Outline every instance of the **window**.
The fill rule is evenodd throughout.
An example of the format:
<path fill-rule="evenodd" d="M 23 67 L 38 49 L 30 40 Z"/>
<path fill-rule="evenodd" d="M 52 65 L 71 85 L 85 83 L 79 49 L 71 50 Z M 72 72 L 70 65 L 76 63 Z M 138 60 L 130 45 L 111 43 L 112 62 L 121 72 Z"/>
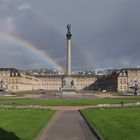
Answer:
<path fill-rule="evenodd" d="M 14 73 L 12 71 L 11 76 L 14 76 Z"/>
<path fill-rule="evenodd" d="M 124 90 L 126 90 L 126 86 L 124 86 Z"/>
<path fill-rule="evenodd" d="M 120 79 L 120 84 L 122 84 L 122 79 Z"/>
<path fill-rule="evenodd" d="M 124 84 L 126 84 L 126 79 L 124 79 Z"/>
<path fill-rule="evenodd" d="M 123 75 L 126 76 L 126 73 L 124 71 Z"/>

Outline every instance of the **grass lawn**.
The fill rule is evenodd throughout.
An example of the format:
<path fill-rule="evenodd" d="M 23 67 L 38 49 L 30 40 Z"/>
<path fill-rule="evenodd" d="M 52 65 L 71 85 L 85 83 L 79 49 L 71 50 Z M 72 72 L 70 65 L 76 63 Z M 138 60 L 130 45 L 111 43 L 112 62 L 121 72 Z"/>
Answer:
<path fill-rule="evenodd" d="M 35 105 L 52 106 L 82 106 L 89 105 L 106 104 L 114 104 L 118 103 L 119 104 L 122 100 L 125 103 L 130 103 L 137 102 L 139 101 L 140 103 L 140 98 L 131 98 L 115 99 L 86 99 L 72 100 L 68 100 L 54 99 L 50 100 L 44 99 L 45 100 L 37 99 L 32 99 L 34 100 L 30 99 L 7 99 L 3 98 L 4 99 L 0 99 L 0 104 L 11 105 L 13 102 L 13 100 L 16 102 L 16 105 Z"/>
<path fill-rule="evenodd" d="M 92 109 L 82 110 L 82 112 L 92 125 L 94 125 L 96 129 L 101 135 L 105 140 L 140 140 L 140 108 L 124 108 L 122 109 Z"/>
<path fill-rule="evenodd" d="M 51 117 L 54 113 L 54 111 L 36 110 L 0 110 L 0 140 L 33 140 L 39 133 L 46 124 Z"/>

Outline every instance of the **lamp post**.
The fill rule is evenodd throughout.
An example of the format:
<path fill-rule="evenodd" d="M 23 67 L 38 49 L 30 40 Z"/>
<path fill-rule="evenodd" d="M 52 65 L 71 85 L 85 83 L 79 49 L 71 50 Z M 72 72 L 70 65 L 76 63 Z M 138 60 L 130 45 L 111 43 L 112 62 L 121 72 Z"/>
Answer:
<path fill-rule="evenodd" d="M 32 101 L 33 99 L 33 77 L 32 79 Z"/>

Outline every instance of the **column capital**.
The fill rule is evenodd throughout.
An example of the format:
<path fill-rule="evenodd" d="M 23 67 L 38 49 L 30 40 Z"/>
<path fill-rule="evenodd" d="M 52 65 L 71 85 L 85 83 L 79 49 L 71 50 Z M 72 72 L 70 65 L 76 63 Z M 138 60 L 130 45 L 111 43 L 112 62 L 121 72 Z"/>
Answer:
<path fill-rule="evenodd" d="M 72 35 L 71 33 L 67 33 L 66 35 L 67 39 L 71 39 Z"/>

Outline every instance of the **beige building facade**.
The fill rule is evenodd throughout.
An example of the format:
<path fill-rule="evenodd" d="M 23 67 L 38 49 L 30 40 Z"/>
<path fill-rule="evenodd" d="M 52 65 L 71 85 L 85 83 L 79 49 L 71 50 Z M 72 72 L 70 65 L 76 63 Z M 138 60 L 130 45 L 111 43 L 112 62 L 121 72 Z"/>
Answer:
<path fill-rule="evenodd" d="M 128 92 L 131 91 L 135 88 L 137 88 L 137 90 L 139 90 L 140 82 L 140 69 L 138 68 L 134 68 L 130 69 L 125 69 L 121 70 L 118 76 L 118 89 L 116 89 L 120 92 L 126 92 L 124 91 Z"/>
<path fill-rule="evenodd" d="M 124 69 L 118 70 L 114 72 L 110 75 L 106 75 L 98 77 L 96 82 L 94 84 L 96 88 L 96 90 L 98 90 L 102 91 L 102 90 L 118 92 L 133 92 L 135 90 L 139 91 L 140 83 L 140 69 L 138 68 L 126 68 L 128 69 Z"/>
<path fill-rule="evenodd" d="M 60 75 L 42 76 L 30 76 L 24 73 L 12 68 L 1 68 L 0 71 L 0 80 L 3 81 L 4 85 L 4 89 L 9 92 L 27 91 L 36 90 L 40 90 L 57 91 L 59 92 L 60 91 L 62 86 L 62 82 L 65 76 Z M 77 92 L 82 90 L 86 90 L 88 86 L 95 82 L 96 81 L 96 77 L 94 76 L 79 76 L 73 75 L 72 77 L 74 81 L 74 86 L 75 84 L 76 90 Z"/>
<path fill-rule="evenodd" d="M 58 76 L 56 75 L 54 76 L 41 76 L 43 77 L 39 76 L 38 78 L 42 81 L 42 89 L 52 91 L 61 91 L 62 83 L 62 82 L 65 77 L 65 76 L 58 75 Z M 77 92 L 82 90 L 86 90 L 89 86 L 90 85 L 96 81 L 96 76 L 81 76 L 73 75 L 72 77 L 74 81 L 74 85 L 76 88 L 76 90 Z"/>
<path fill-rule="evenodd" d="M 85 90 L 97 90 L 101 91 L 106 90 L 106 91 L 123 92 L 132 92 L 134 89 L 139 90 L 140 84 L 140 69 L 138 68 L 128 69 L 123 69 L 115 71 L 111 74 L 109 75 L 97 76 L 73 75 L 72 77 L 74 81 L 74 86 L 76 87 L 76 91 L 79 92 Z M 62 82 L 65 77 L 66 76 L 61 75 L 41 76 L 30 76 L 21 71 L 11 68 L 1 68 L 0 71 L 0 83 L 1 83 L 0 87 L 4 89 L 5 91 L 10 92 L 26 91 L 37 90 L 55 91 L 59 92 L 61 91 L 62 83 Z"/>
<path fill-rule="evenodd" d="M 11 68 L 1 68 L 0 71 L 0 80 L 4 83 L 3 86 L 4 90 L 8 92 L 13 92 L 24 91 L 35 90 L 40 89 L 42 84 L 41 83 L 40 79 L 39 79 L 35 77 L 29 76 L 24 73 L 18 71 L 18 70 Z"/>

